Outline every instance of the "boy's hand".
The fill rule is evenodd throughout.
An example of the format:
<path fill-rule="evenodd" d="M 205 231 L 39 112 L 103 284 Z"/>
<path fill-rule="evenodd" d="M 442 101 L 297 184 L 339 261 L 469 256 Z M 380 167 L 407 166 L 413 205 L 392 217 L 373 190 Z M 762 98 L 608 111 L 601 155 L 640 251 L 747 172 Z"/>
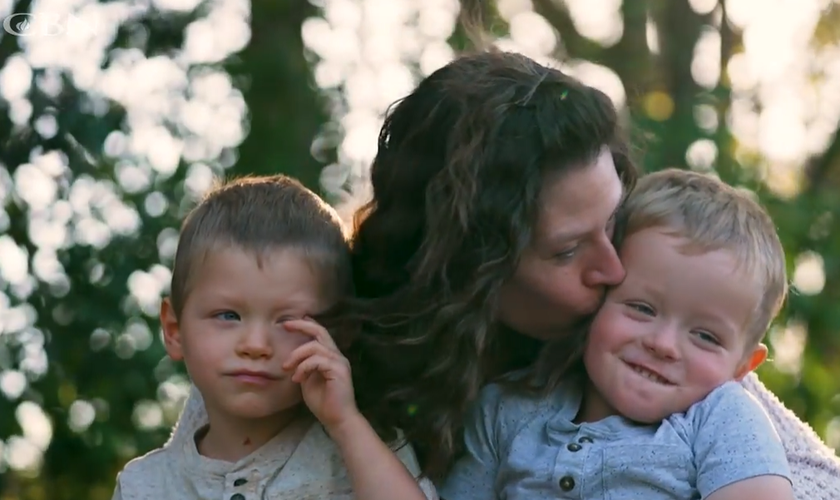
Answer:
<path fill-rule="evenodd" d="M 284 370 L 293 372 L 292 381 L 301 384 L 304 402 L 320 422 L 329 430 L 339 426 L 359 415 L 355 402 L 349 362 L 341 353 L 325 328 L 311 319 L 286 321 L 283 326 L 288 330 L 308 335 L 312 340 L 300 346 L 293 351 L 283 365 Z"/>

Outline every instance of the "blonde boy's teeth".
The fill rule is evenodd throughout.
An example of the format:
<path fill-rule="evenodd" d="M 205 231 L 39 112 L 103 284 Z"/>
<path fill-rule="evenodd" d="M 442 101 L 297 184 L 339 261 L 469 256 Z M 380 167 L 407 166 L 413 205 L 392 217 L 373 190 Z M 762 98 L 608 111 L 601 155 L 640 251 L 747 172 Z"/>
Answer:
<path fill-rule="evenodd" d="M 647 370 L 639 366 L 631 365 L 633 370 L 645 378 L 660 384 L 667 385 L 670 383 L 663 378 L 654 373 Z"/>

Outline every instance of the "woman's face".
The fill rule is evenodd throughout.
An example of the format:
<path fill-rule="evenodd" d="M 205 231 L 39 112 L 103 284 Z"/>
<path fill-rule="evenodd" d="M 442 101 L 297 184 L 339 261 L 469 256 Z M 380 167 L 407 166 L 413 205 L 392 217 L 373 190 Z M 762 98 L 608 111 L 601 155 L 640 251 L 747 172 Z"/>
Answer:
<path fill-rule="evenodd" d="M 624 195 L 623 186 L 619 178 L 610 152 L 605 148 L 592 164 L 547 178 L 540 196 L 540 209 L 532 243 L 524 252 L 514 276 L 501 290 L 499 315 L 502 322 L 518 332 L 536 338 L 546 340 L 567 334 L 571 327 L 595 311 L 600 304 L 606 287 L 620 283 L 626 275 L 612 244 L 615 215 Z"/>

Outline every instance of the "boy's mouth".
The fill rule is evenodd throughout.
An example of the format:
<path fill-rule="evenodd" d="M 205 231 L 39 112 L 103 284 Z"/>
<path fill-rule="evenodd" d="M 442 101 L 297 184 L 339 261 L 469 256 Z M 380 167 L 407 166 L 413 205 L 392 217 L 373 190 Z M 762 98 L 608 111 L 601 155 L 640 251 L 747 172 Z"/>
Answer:
<path fill-rule="evenodd" d="M 676 385 L 655 371 L 644 366 L 625 361 L 625 364 L 636 373 L 644 378 L 664 386 L 671 386 Z"/>
<path fill-rule="evenodd" d="M 245 383 L 262 385 L 279 379 L 280 377 L 264 371 L 246 370 L 238 370 L 227 373 L 227 375 L 234 378 L 238 381 Z"/>

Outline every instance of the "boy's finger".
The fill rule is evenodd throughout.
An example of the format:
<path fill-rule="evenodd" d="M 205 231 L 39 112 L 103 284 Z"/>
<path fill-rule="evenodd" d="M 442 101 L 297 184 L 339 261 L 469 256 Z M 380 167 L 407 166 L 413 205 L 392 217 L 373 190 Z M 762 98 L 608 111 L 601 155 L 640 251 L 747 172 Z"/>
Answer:
<path fill-rule="evenodd" d="M 283 322 L 284 328 L 308 335 L 318 342 L 334 350 L 338 351 L 337 347 L 329 333 L 323 326 L 312 320 L 301 319 L 299 320 L 291 320 Z"/>
<path fill-rule="evenodd" d="M 292 378 L 292 381 L 299 382 L 306 378 L 311 374 L 315 372 L 319 373 L 327 380 L 333 380 L 341 376 L 345 370 L 343 364 L 325 356 L 319 355 L 315 355 L 306 359 L 299 364 Z"/>
<path fill-rule="evenodd" d="M 293 368 L 303 360 L 314 355 L 320 355 L 340 361 L 344 359 L 342 355 L 317 342 L 309 342 L 298 347 L 292 351 L 282 365 L 283 369 L 288 370 Z"/>

